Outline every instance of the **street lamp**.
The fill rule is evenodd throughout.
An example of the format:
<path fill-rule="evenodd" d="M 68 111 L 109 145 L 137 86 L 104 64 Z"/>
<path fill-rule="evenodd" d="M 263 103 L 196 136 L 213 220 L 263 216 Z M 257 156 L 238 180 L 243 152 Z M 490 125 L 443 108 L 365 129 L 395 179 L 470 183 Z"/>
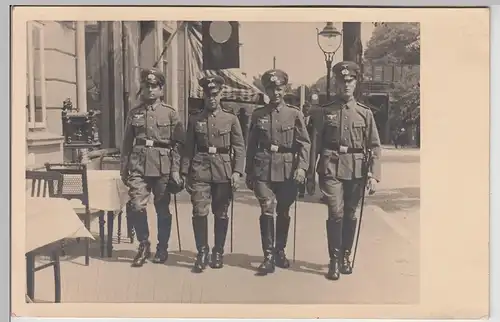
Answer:
<path fill-rule="evenodd" d="M 317 39 L 318 45 L 323 52 L 324 53 L 327 70 L 327 84 L 326 88 L 327 102 L 330 98 L 330 96 L 331 71 L 333 59 L 335 54 L 340 47 L 342 42 L 342 33 L 337 30 L 333 25 L 333 22 L 327 22 L 326 25 L 321 32 L 316 27 L 317 33 Z"/>

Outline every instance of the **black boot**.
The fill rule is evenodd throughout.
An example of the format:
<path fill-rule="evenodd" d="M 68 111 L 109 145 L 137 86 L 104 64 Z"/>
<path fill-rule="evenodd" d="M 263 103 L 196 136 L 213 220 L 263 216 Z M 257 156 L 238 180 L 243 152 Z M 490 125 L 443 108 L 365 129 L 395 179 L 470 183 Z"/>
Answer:
<path fill-rule="evenodd" d="M 342 238 L 342 218 L 331 218 L 326 221 L 327 234 L 329 257 L 330 255 L 330 261 L 326 278 L 332 280 L 338 280 L 340 277 L 340 262 L 341 252 L 340 250 Z"/>
<path fill-rule="evenodd" d="M 152 261 L 157 264 L 162 264 L 166 262 L 168 258 L 168 243 L 170 238 L 172 222 L 172 216 L 169 212 L 165 214 L 157 214 L 158 238 L 158 242 L 156 250 L 155 256 Z"/>
<path fill-rule="evenodd" d="M 285 251 L 288 236 L 290 221 L 290 216 L 283 214 L 285 215 L 278 215 L 276 221 L 276 254 L 275 263 L 277 267 L 284 268 L 290 268 L 290 263 L 286 256 Z"/>
<path fill-rule="evenodd" d="M 205 269 L 208 264 L 209 260 L 208 232 L 207 221 L 207 216 L 199 216 L 197 217 L 193 217 L 192 220 L 193 227 L 195 238 L 196 247 L 198 251 L 197 257 L 193 268 L 193 272 L 197 273 L 201 273 Z"/>
<path fill-rule="evenodd" d="M 151 254 L 149 236 L 149 229 L 146 210 L 136 212 L 135 210 L 133 213 L 133 220 L 137 238 L 139 242 L 139 246 L 137 254 L 133 260 L 132 267 L 142 267 L 148 258 L 149 260 Z"/>
<path fill-rule="evenodd" d="M 259 275 L 266 275 L 275 271 L 274 254 L 274 220 L 273 216 L 265 215 L 261 215 L 259 219 L 260 223 L 261 239 L 262 243 L 262 247 L 264 255 L 264 259 L 258 268 Z"/>
<path fill-rule="evenodd" d="M 214 246 L 212 250 L 212 255 L 211 268 L 218 269 L 223 267 L 223 261 L 224 247 L 226 239 L 228 228 L 228 217 L 216 217 L 214 224 Z"/>
<path fill-rule="evenodd" d="M 353 218 L 349 219 L 345 218 L 343 221 L 343 232 L 342 236 L 343 242 L 342 240 L 343 259 L 342 264 L 340 270 L 342 274 L 352 274 L 352 264 L 350 260 L 351 249 L 353 245 L 356 232 L 357 222 L 357 218 Z"/>

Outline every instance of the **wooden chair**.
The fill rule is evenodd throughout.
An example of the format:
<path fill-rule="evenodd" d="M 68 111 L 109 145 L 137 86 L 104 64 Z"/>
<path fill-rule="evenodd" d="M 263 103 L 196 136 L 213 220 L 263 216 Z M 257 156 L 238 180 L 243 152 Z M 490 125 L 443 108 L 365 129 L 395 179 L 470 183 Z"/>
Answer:
<path fill-rule="evenodd" d="M 87 167 L 85 164 L 77 163 L 64 163 L 54 164 L 46 163 L 45 166 L 47 171 L 54 171 L 63 175 L 63 184 L 61 197 L 71 200 L 80 200 L 84 208 L 74 208 L 77 214 L 83 222 L 85 227 L 90 231 L 91 216 L 99 216 L 102 212 L 98 210 L 90 209 L 89 202 L 88 184 L 87 177 Z M 88 266 L 90 261 L 90 238 L 85 238 L 85 265 Z M 104 236 L 100 236 L 102 240 Z"/>
<path fill-rule="evenodd" d="M 51 251 L 51 261 L 41 266 L 35 267 L 35 258 L 39 250 L 34 250 L 26 253 L 27 291 L 26 297 L 32 301 L 34 300 L 35 286 L 35 273 L 46 268 L 53 267 L 54 271 L 55 297 L 55 303 L 61 303 L 61 286 L 59 249 Z M 26 180 L 31 180 L 31 197 L 61 197 L 63 184 L 63 175 L 59 173 L 50 171 L 26 171 Z M 55 188 L 57 183 L 57 190 Z"/>
<path fill-rule="evenodd" d="M 99 160 L 99 166 L 100 170 L 120 170 L 120 151 L 117 149 L 109 149 L 108 153 L 101 156 Z M 130 213 L 127 209 L 126 214 L 127 238 L 129 238 L 131 244 L 134 240 L 135 234 L 132 223 L 128 214 Z M 123 212 L 118 213 L 118 230 L 117 234 L 118 239 L 118 243 L 121 243 L 121 234 L 122 216 Z M 128 202 L 127 207 L 128 209 Z"/>

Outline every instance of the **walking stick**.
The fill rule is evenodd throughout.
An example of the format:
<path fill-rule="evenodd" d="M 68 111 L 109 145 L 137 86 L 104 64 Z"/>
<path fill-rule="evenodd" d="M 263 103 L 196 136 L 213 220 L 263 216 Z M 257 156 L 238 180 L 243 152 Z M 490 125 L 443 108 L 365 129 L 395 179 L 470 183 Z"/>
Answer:
<path fill-rule="evenodd" d="M 182 252 L 180 235 L 179 220 L 178 211 L 177 200 L 177 196 L 178 195 L 174 194 L 174 202 L 176 221 L 176 225 L 178 241 L 179 252 Z"/>
<path fill-rule="evenodd" d="M 294 208 L 294 219 L 293 244 L 293 263 L 295 263 L 296 245 L 296 240 L 297 216 L 297 207 L 298 195 L 298 191 L 295 197 Z"/>
<path fill-rule="evenodd" d="M 358 245 L 361 228 L 363 213 L 366 193 L 366 189 L 368 178 L 368 173 L 372 158 L 371 152 L 370 148 L 369 150 L 368 148 L 363 161 L 364 165 L 363 166 L 364 170 L 363 177 L 363 186 L 360 210 L 360 216 L 358 225 L 354 250 L 352 264 L 353 269 L 354 267 Z"/>
<path fill-rule="evenodd" d="M 231 187 L 231 197 L 230 224 L 230 252 L 233 253 L 233 235 L 234 217 L 234 198 L 235 192 L 234 187 Z M 232 148 L 229 154 L 229 155 L 232 167 L 234 170 L 234 151 Z"/>
<path fill-rule="evenodd" d="M 231 235 L 230 240 L 230 251 L 232 254 L 233 250 L 233 230 L 234 212 L 234 191 L 232 192 L 231 205 L 231 212 L 230 217 L 231 215 L 230 224 Z"/>

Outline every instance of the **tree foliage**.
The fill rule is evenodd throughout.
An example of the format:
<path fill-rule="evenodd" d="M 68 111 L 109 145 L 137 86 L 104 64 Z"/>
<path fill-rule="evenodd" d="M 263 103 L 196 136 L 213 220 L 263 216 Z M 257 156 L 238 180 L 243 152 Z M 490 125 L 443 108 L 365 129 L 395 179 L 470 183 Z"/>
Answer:
<path fill-rule="evenodd" d="M 400 81 L 393 84 L 391 110 L 390 117 L 393 123 L 400 124 L 411 123 L 418 119 L 420 103 L 420 28 L 419 23 L 376 23 L 372 36 L 367 45 L 364 55 L 365 61 L 375 64 L 386 64 L 403 65 L 404 72 Z"/>
<path fill-rule="evenodd" d="M 420 65 L 420 28 L 419 23 L 379 23 L 374 29 L 372 36 L 367 45 L 364 55 L 365 59 L 376 62 L 393 64 Z"/>

